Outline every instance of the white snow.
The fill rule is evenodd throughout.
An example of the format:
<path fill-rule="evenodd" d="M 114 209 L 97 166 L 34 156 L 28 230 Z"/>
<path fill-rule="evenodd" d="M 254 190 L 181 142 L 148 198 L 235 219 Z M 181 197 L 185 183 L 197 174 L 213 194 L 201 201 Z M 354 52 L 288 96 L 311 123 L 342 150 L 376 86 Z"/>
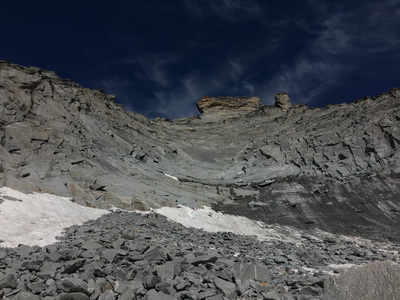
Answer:
<path fill-rule="evenodd" d="M 255 236 L 261 240 L 266 241 L 278 240 L 296 243 L 296 244 L 300 242 L 300 233 L 288 227 L 282 226 L 266 226 L 261 222 L 257 222 L 241 216 L 228 215 L 215 211 L 211 208 L 206 206 L 203 208 L 195 209 L 181 205 L 177 207 L 163 207 L 155 210 L 156 212 L 165 216 L 169 219 L 179 223 L 187 227 L 191 227 L 204 230 L 210 232 L 231 232 L 243 235 Z"/>
<path fill-rule="evenodd" d="M 163 173 L 164 175 L 174 180 L 179 182 L 179 180 L 176 176 L 170 175 L 166 173 Z"/>
<path fill-rule="evenodd" d="M 0 247 L 17 247 L 19 244 L 44 246 L 56 242 L 55 237 L 61 235 L 64 229 L 73 225 L 80 225 L 87 221 L 97 218 L 109 212 L 104 210 L 85 207 L 71 202 L 69 198 L 41 193 L 25 194 L 3 186 L 0 190 L 0 200 L 3 201 L 0 205 L 0 240 L 5 242 L 0 243 Z"/>

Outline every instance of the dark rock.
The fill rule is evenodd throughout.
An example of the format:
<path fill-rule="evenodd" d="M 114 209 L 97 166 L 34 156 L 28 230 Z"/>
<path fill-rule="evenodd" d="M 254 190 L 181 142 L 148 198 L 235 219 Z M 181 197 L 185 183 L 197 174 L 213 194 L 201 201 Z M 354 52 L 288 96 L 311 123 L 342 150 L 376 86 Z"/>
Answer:
<path fill-rule="evenodd" d="M 101 248 L 102 248 L 102 244 L 101 246 L 99 243 L 92 241 L 88 241 L 84 243 L 83 243 L 81 247 L 82 249 L 89 250 L 95 250 Z"/>
<path fill-rule="evenodd" d="M 267 300 L 281 300 L 281 297 L 277 293 L 273 291 L 270 291 L 266 293 L 264 299 Z"/>
<path fill-rule="evenodd" d="M 90 298 L 90 297 L 83 293 L 79 292 L 74 292 L 76 293 L 71 293 L 63 294 L 59 296 L 58 300 L 89 300 Z"/>
<path fill-rule="evenodd" d="M 170 295 L 162 293 L 158 293 L 156 294 L 150 295 L 146 298 L 149 300 L 175 300 L 176 298 Z"/>
<path fill-rule="evenodd" d="M 64 268 L 63 274 L 64 273 L 69 274 L 74 273 L 79 270 L 79 269 L 85 265 L 86 260 L 84 259 L 76 259 L 65 263 Z"/>
<path fill-rule="evenodd" d="M 205 264 L 209 263 L 213 264 L 218 260 L 218 256 L 212 255 L 202 255 L 194 258 L 189 262 L 192 262 L 190 263 L 196 266 L 200 264 Z"/>
<path fill-rule="evenodd" d="M 9 288 L 16 288 L 17 284 L 17 280 L 14 274 L 0 274 L 0 289 Z"/>
<path fill-rule="evenodd" d="M 70 277 L 72 278 L 65 278 L 58 282 L 57 283 L 57 288 L 62 290 L 68 293 L 72 293 L 76 292 L 81 293 L 88 294 L 87 287 L 87 283 L 85 283 L 82 279 L 78 278 L 74 278 Z"/>
<path fill-rule="evenodd" d="M 117 298 L 117 294 L 116 294 L 112 291 L 110 290 L 106 290 L 108 291 L 103 292 L 98 299 L 101 300 L 116 300 Z"/>
<path fill-rule="evenodd" d="M 10 298 L 8 299 L 15 300 L 25 300 L 23 299 L 30 300 L 41 300 L 41 297 L 38 296 L 31 293 L 25 292 L 19 292 L 17 295 L 13 296 Z M 77 300 L 79 300 L 78 298 Z"/>
<path fill-rule="evenodd" d="M 162 279 L 160 280 L 170 280 L 174 279 L 175 275 L 175 265 L 171 262 L 166 262 L 166 263 L 162 265 L 156 266 L 156 272 L 158 277 Z"/>
<path fill-rule="evenodd" d="M 101 252 L 102 257 L 103 257 L 110 263 L 112 263 L 116 255 L 120 253 L 122 251 L 118 249 L 106 249 Z"/>
<path fill-rule="evenodd" d="M 164 261 L 167 259 L 167 255 L 165 251 L 162 247 L 158 246 L 153 246 L 155 247 L 151 247 L 144 253 L 143 258 L 148 261 L 150 262 L 159 261 Z"/>
<path fill-rule="evenodd" d="M 0 250 L 0 258 L 1 260 L 7 257 L 7 255 L 8 255 L 6 251 L 2 250 Z"/>
<path fill-rule="evenodd" d="M 271 280 L 271 275 L 269 270 L 265 266 L 252 264 L 253 263 L 235 263 L 235 270 L 234 274 L 235 278 L 241 280 L 239 281 L 243 282 L 247 280 L 254 280 L 266 282 L 270 282 Z"/>
<path fill-rule="evenodd" d="M 147 275 L 143 278 L 143 284 L 146 289 L 151 289 L 155 287 L 160 281 L 161 280 L 157 277 L 151 274 Z"/>
<path fill-rule="evenodd" d="M 226 296 L 229 296 L 235 293 L 236 289 L 236 285 L 234 283 L 218 278 L 217 277 L 214 281 L 215 287 L 220 291 Z"/>

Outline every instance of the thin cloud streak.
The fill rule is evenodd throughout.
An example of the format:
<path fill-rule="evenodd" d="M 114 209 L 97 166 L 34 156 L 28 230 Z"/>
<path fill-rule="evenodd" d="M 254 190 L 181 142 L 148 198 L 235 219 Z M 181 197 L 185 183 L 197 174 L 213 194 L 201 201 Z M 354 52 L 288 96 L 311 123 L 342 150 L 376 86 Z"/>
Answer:
<path fill-rule="evenodd" d="M 182 118 L 197 115 L 198 112 L 194 103 L 207 93 L 207 87 L 203 86 L 199 84 L 200 81 L 193 75 L 189 75 L 180 80 L 179 87 L 171 91 L 161 90 L 156 91 L 154 94 L 157 104 L 152 109 L 147 111 L 146 114 L 151 115 L 157 115 L 165 117 L 170 116 L 174 116 L 174 118 Z"/>
<path fill-rule="evenodd" d="M 361 67 L 361 62 L 357 62 L 357 56 L 366 55 L 370 52 L 382 52 L 399 48 L 400 42 L 398 30 L 393 30 L 400 27 L 400 18 L 396 17 L 399 13 L 400 9 L 398 4 L 394 5 L 394 0 L 387 3 L 370 3 L 364 6 L 357 13 L 339 10 L 332 14 L 328 13 L 321 16 L 323 30 L 319 31 L 317 37 L 300 55 L 292 66 L 285 66 L 272 78 L 265 83 L 265 88 L 261 94 L 266 104 L 273 104 L 273 94 L 277 92 L 286 91 L 292 94 L 295 102 L 315 102 L 326 91 L 336 86 L 341 76 Z M 320 12 L 326 12 L 331 11 L 323 4 L 319 8 Z M 377 44 L 382 46 L 378 48 L 368 46 Z M 388 11 L 395 11 L 392 15 Z M 393 17 L 388 20 L 389 14 Z"/>
<path fill-rule="evenodd" d="M 171 53 L 163 53 L 161 54 L 156 54 L 146 55 L 132 59 L 125 60 L 125 62 L 130 64 L 135 67 L 140 67 L 135 71 L 135 75 L 140 79 L 147 81 L 151 81 L 155 83 L 161 87 L 168 87 L 171 82 L 170 78 L 172 75 L 169 69 L 173 64 L 179 62 L 179 56 Z"/>
<path fill-rule="evenodd" d="M 256 4 L 252 1 L 228 0 L 213 0 L 215 1 L 201 0 L 195 1 L 189 0 L 185 0 L 184 3 L 189 12 L 196 16 L 197 18 L 202 19 L 210 16 L 214 16 L 226 21 L 235 22 L 242 21 L 257 14 L 261 12 L 261 8 Z"/>

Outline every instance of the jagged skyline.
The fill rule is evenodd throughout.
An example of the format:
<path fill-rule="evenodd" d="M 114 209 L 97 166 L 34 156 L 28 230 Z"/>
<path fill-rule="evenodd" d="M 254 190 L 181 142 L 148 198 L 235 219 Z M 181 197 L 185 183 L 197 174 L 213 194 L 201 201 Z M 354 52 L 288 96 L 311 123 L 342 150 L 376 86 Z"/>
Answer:
<path fill-rule="evenodd" d="M 400 85 L 399 55 L 400 39 L 397 29 L 400 25 L 400 4 L 394 0 L 377 1 L 301 1 L 272 4 L 265 1 L 248 1 L 242 2 L 237 0 L 197 1 L 180 0 L 174 1 L 117 1 L 110 6 L 102 3 L 73 3 L 64 1 L 18 2 L 9 2 L 3 5 L 3 15 L 0 21 L 0 30 L 3 40 L 0 58 L 15 63 L 36 66 L 53 70 L 62 77 L 69 78 L 87 87 L 101 89 L 118 96 L 117 100 L 131 110 L 153 117 L 160 116 L 172 118 L 186 117 L 197 114 L 195 103 L 203 96 L 260 96 L 264 104 L 273 104 L 273 94 L 284 91 L 288 92 L 294 103 L 306 102 L 312 105 L 325 105 L 330 103 L 347 102 L 366 96 L 373 96 Z"/>

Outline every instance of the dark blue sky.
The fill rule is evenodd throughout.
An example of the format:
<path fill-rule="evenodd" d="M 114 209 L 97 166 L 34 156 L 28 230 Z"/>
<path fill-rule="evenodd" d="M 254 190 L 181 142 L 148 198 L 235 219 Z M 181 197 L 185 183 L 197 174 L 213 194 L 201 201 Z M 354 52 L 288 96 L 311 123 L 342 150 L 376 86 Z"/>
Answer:
<path fill-rule="evenodd" d="M 160 116 L 174 118 L 197 115 L 195 103 L 203 96 L 260 96 L 264 104 L 273 104 L 275 93 L 287 91 L 294 103 L 306 102 L 312 106 L 351 101 L 366 96 L 372 96 L 400 86 L 400 0 L 364 1 L 348 1 L 300 0 L 295 1 L 233 0 L 121 0 L 107 1 L 21 0 L 2 3 L 0 22 L 0 59 L 23 65 L 32 65 L 52 70 L 62 77 L 70 79 L 86 87 L 102 89 L 118 96 L 117 101 L 125 104 L 127 109 L 153 117 Z"/>

